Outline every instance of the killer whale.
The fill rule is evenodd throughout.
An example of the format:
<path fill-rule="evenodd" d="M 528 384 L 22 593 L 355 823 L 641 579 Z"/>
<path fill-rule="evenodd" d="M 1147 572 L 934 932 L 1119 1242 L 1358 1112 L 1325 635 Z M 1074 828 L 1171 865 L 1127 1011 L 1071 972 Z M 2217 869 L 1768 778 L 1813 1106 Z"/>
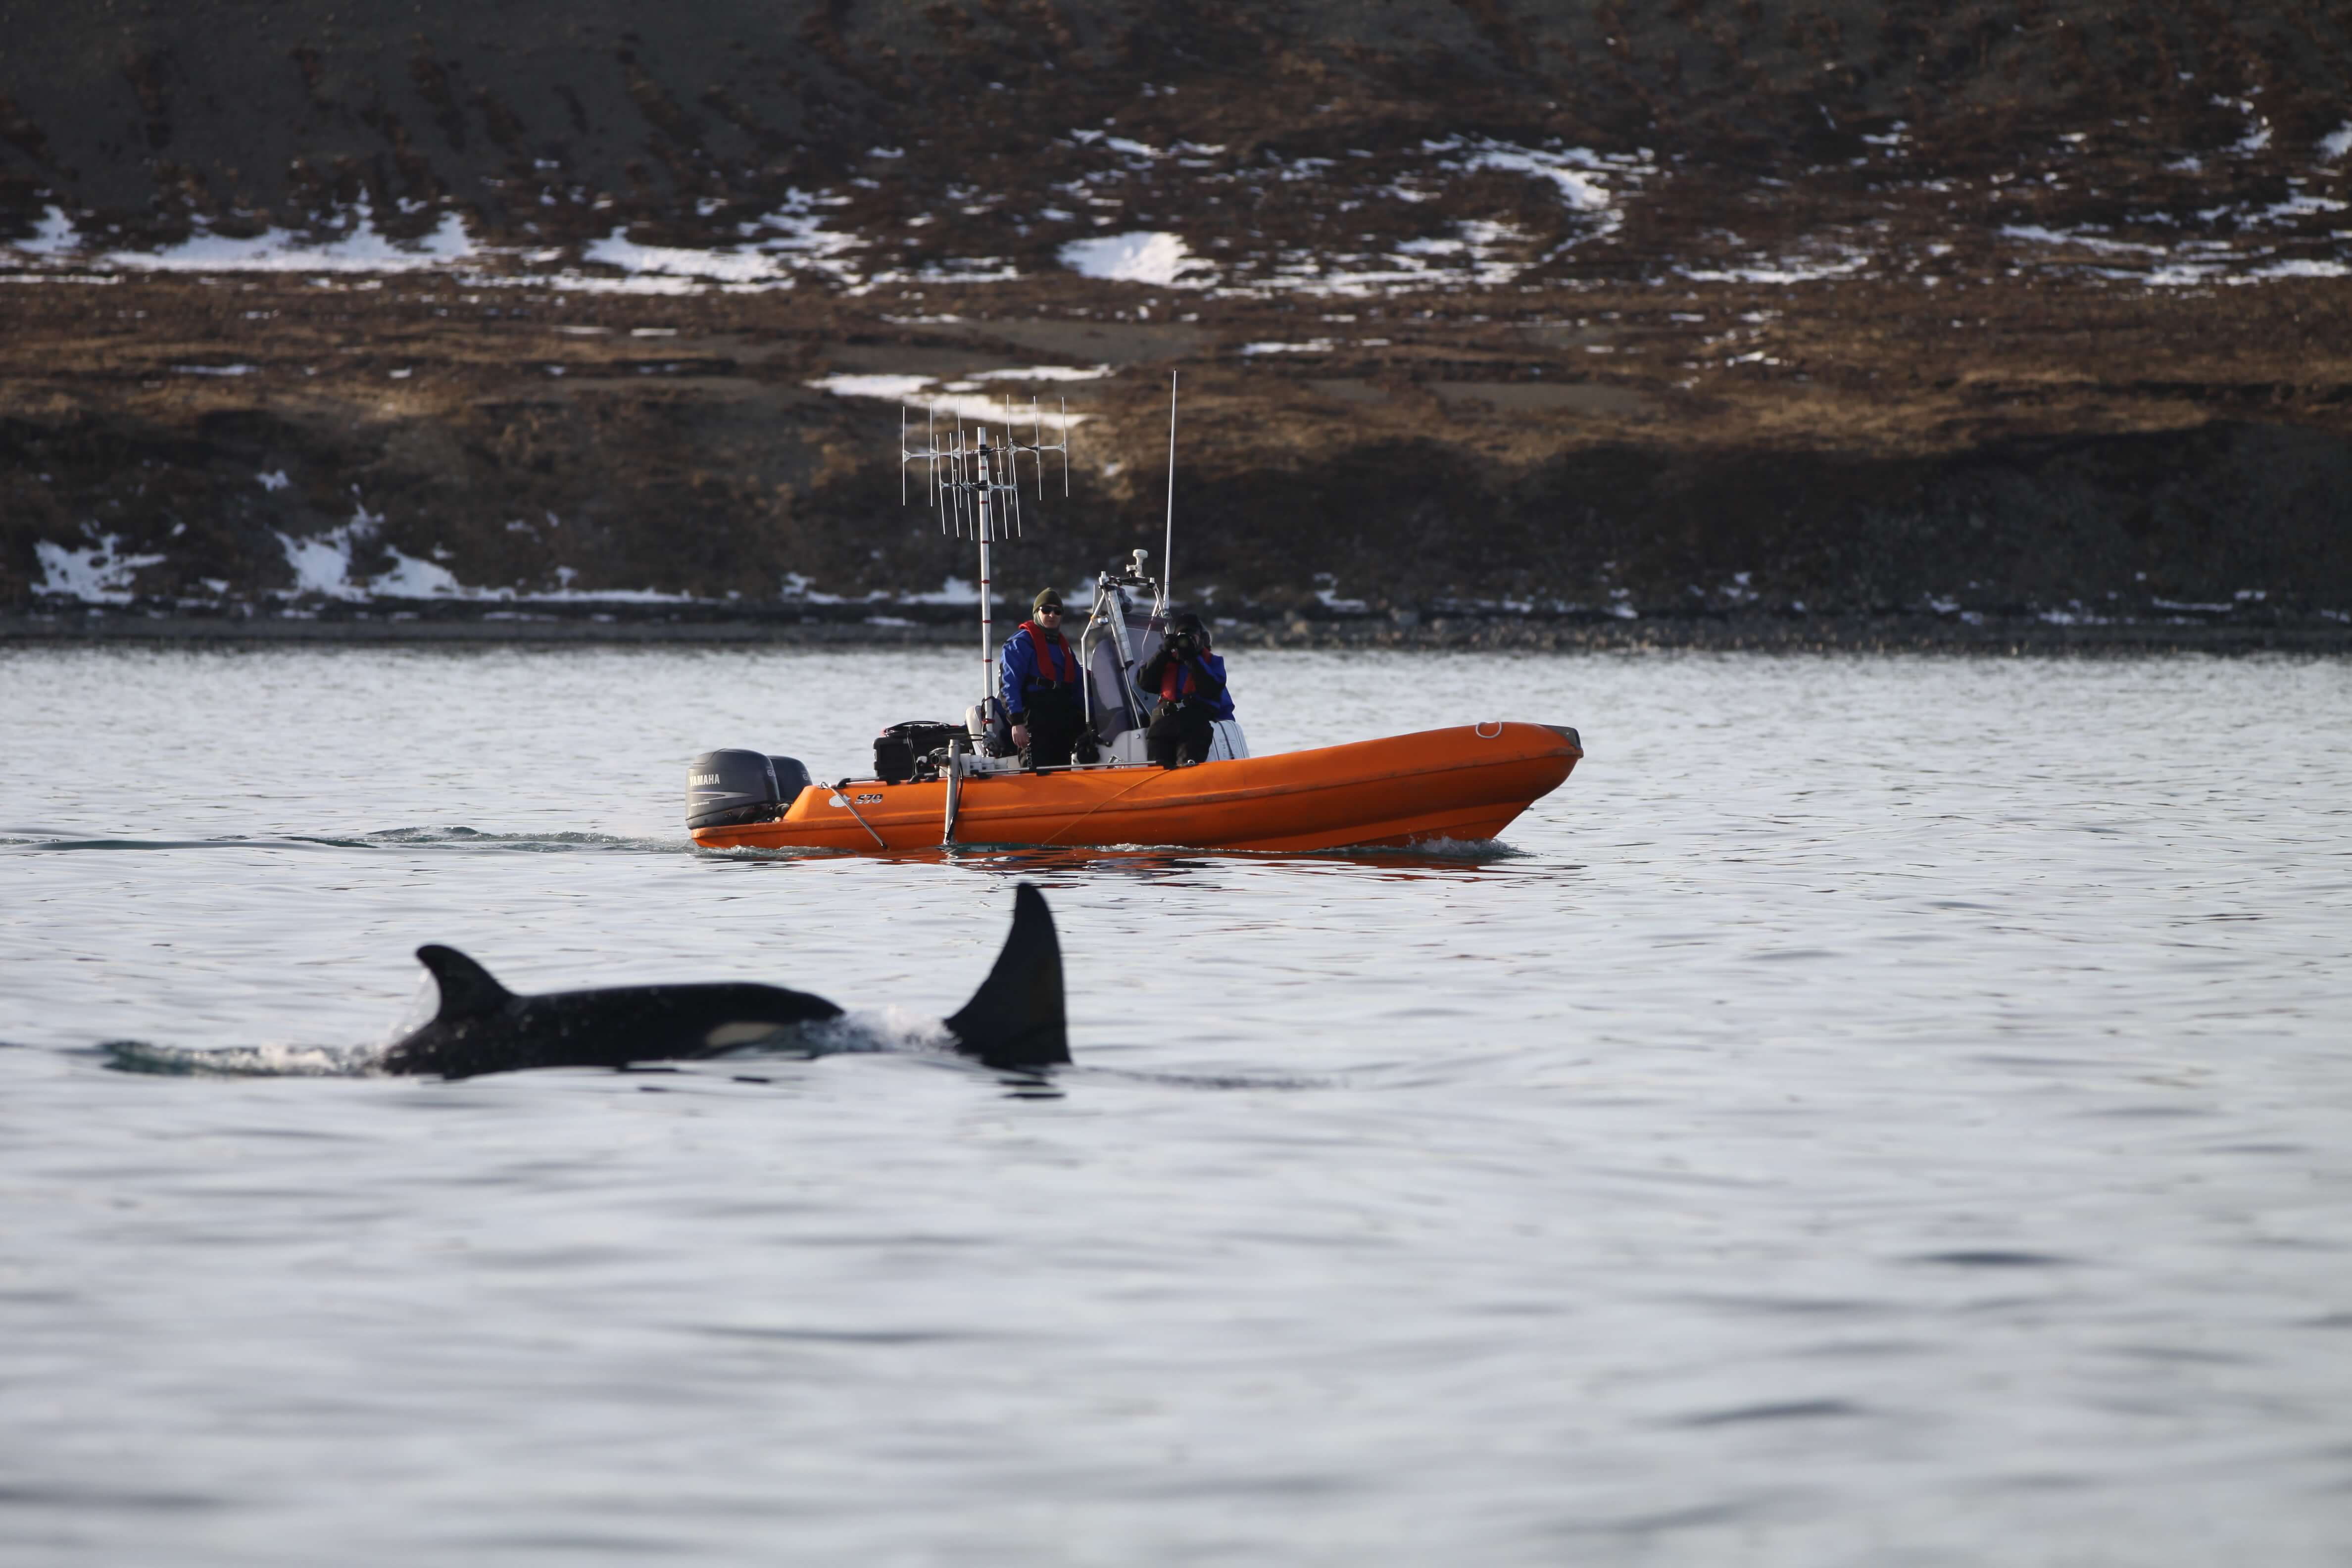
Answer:
<path fill-rule="evenodd" d="M 377 1071 L 460 1079 L 489 1073 L 564 1066 L 625 1067 L 640 1062 L 706 1058 L 788 1036 L 790 1031 L 842 1016 L 841 1007 L 814 994 L 752 983 L 650 985 L 526 994 L 511 993 L 474 960 L 449 947 L 427 944 L 416 952 L 440 988 L 438 1011 L 429 1022 L 387 1047 Z M 1033 885 L 1017 887 L 1013 927 L 990 974 L 964 1007 L 944 1021 L 958 1051 L 998 1069 L 1028 1070 L 1069 1063 L 1059 942 L 1046 901 Z"/>

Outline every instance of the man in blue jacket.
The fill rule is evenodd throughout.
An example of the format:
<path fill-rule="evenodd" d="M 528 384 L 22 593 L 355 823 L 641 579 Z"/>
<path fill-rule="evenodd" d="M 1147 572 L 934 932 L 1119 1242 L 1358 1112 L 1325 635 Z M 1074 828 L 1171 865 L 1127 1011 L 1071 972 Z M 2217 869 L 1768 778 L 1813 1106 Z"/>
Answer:
<path fill-rule="evenodd" d="M 1234 709 L 1226 682 L 1223 660 L 1213 653 L 1209 633 L 1198 615 L 1187 613 L 1175 616 L 1163 644 L 1138 670 L 1138 685 L 1146 694 L 1156 690 L 1160 698 L 1145 735 L 1149 760 L 1167 769 L 1193 764 L 1207 759 L 1213 741 L 1213 723 L 1234 718 Z"/>
<path fill-rule="evenodd" d="M 1035 595 L 1032 615 L 1003 645 L 1000 659 L 1000 693 L 1013 740 L 1028 767 L 1069 765 L 1076 748 L 1082 761 L 1093 761 L 1094 749 L 1086 731 L 1077 651 L 1062 634 L 1063 604 L 1058 593 L 1050 587 Z"/>

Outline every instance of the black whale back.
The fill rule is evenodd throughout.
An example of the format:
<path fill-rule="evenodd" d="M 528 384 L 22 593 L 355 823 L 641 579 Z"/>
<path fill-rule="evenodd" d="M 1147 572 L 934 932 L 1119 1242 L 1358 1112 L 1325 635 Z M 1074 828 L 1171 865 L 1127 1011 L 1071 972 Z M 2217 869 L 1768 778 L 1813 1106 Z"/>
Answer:
<path fill-rule="evenodd" d="M 477 963 L 451 948 L 427 947 L 418 952 L 442 986 L 442 1005 L 433 1021 L 391 1047 L 381 1064 L 385 1072 L 464 1078 L 486 1073 L 562 1066 L 623 1067 L 639 1061 L 699 1059 L 742 1047 L 777 1031 L 840 1016 L 841 1009 L 823 997 L 753 984 L 659 985 L 520 995 L 508 991 Z"/>
<path fill-rule="evenodd" d="M 521 995 L 509 991 L 479 964 L 453 948 L 429 944 L 416 952 L 440 986 L 440 1005 L 434 1020 L 389 1047 L 379 1065 L 384 1072 L 462 1078 L 494 1072 L 562 1066 L 623 1067 L 635 1062 L 700 1059 L 764 1042 L 782 1030 L 839 1017 L 843 1010 L 822 997 L 773 986 L 748 984 L 650 985 Z M 1069 1062 L 1060 952 L 1053 918 L 1042 895 L 1032 885 L 1019 886 L 1012 930 L 990 975 L 963 1008 L 945 1021 L 960 1052 L 997 1068 L 1026 1071 Z"/>

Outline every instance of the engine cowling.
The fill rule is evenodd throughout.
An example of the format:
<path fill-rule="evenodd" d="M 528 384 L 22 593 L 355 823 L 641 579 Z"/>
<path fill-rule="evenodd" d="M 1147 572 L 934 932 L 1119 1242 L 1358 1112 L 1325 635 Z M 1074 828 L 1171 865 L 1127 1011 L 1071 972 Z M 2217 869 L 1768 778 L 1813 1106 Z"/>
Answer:
<path fill-rule="evenodd" d="M 727 749 L 700 754 L 690 763 L 686 803 L 687 823 L 689 829 L 769 821 L 782 816 L 812 781 L 806 766 L 793 757 L 773 757 L 751 750 Z"/>

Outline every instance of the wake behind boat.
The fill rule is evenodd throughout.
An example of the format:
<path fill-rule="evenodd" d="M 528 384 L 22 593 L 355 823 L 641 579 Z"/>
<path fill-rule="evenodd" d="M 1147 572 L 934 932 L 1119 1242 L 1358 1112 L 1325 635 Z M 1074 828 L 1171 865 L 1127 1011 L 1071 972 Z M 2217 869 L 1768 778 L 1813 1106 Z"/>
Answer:
<path fill-rule="evenodd" d="M 1577 731 L 1564 726 L 1493 721 L 1264 757 L 1252 756 L 1238 721 L 1215 721 L 1203 760 L 1171 768 L 1151 760 L 1151 702 L 1139 677 L 1172 637 L 1167 578 L 1147 575 L 1148 551 L 1096 578 L 1087 626 L 1073 647 L 1085 741 L 1069 764 L 1039 767 L 1024 761 L 1000 696 L 992 616 L 991 547 L 1019 531 L 1018 464 L 1024 456 L 1041 469 L 1045 452 L 1063 454 L 1066 493 L 1066 415 L 1061 442 L 1047 446 L 1035 416 L 1033 440 L 1020 443 L 1008 418 L 996 430 L 932 432 L 919 451 L 901 442 L 902 464 L 928 464 L 930 498 L 948 526 L 979 542 L 983 695 L 959 724 L 923 721 L 891 725 L 876 740 L 874 776 L 820 786 L 797 759 L 740 749 L 703 753 L 689 765 L 687 826 L 700 847 L 899 853 L 951 845 L 1166 846 L 1226 850 L 1302 851 L 1491 838 L 1566 779 L 1583 754 Z M 1171 386 L 1170 543 L 1172 540 L 1174 416 Z"/>

